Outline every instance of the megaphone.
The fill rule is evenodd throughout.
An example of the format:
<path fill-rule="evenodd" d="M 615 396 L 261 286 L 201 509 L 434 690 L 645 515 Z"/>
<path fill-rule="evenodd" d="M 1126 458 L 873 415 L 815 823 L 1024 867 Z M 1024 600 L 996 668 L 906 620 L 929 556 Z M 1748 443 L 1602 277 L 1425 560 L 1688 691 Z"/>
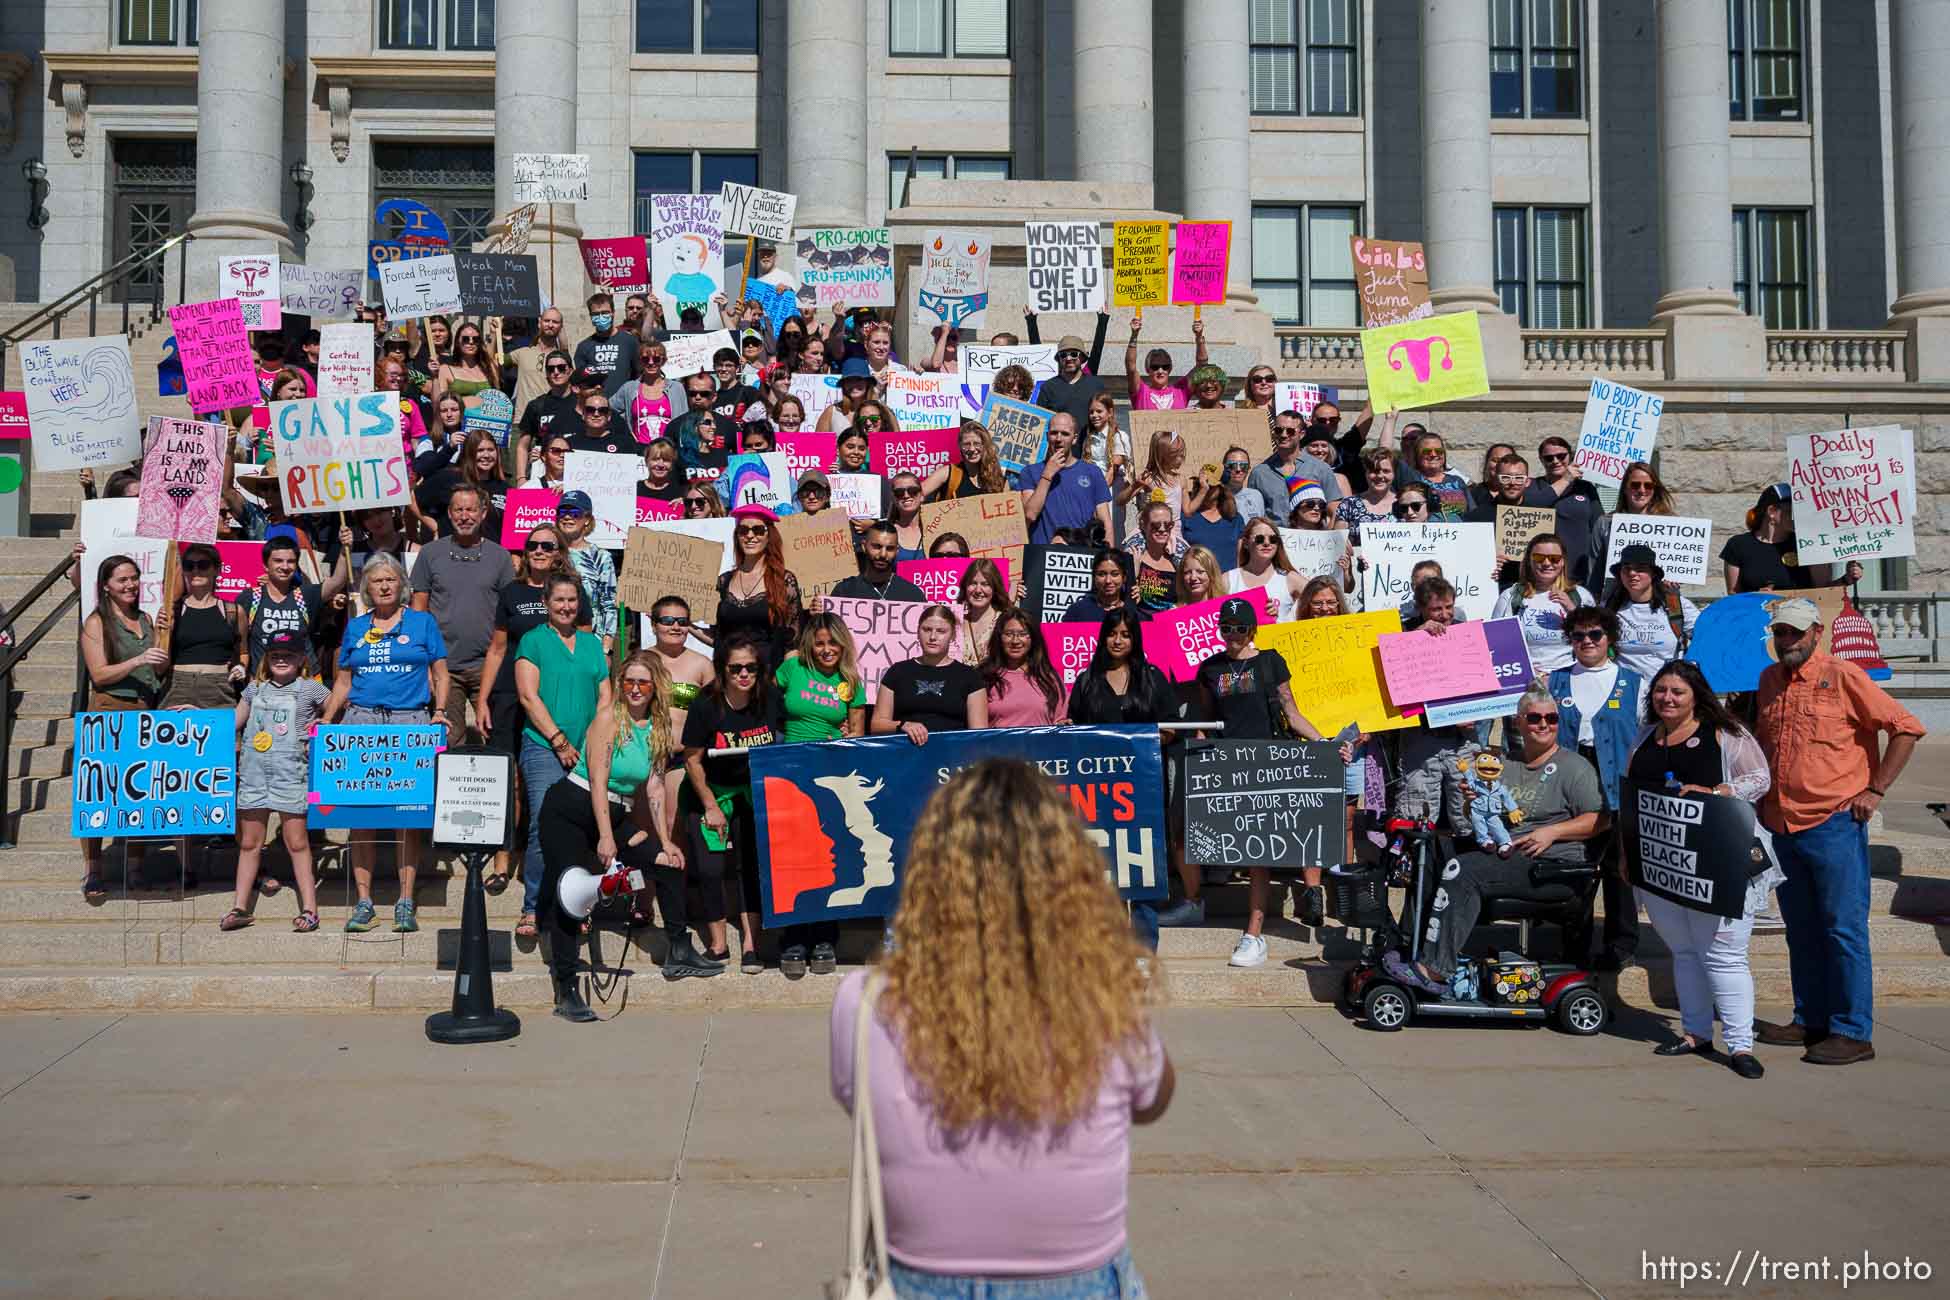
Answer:
<path fill-rule="evenodd" d="M 634 893 L 642 888 L 640 873 L 628 869 L 618 863 L 599 875 L 579 866 L 567 868 L 558 880 L 557 901 L 560 908 L 578 920 L 587 920 L 599 900 L 622 893 Z"/>

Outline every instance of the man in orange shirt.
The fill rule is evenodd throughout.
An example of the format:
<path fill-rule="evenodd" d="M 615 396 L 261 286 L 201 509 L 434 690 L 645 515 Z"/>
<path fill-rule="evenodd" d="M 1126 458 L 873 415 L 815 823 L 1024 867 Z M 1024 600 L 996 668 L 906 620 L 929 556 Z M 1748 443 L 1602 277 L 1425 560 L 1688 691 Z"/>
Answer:
<path fill-rule="evenodd" d="M 1771 635 L 1777 662 L 1762 674 L 1757 693 L 1757 737 L 1768 757 L 1774 781 L 1760 808 L 1786 879 L 1777 890 L 1787 934 L 1795 1009 L 1789 1025 L 1756 1021 L 1756 1037 L 1764 1043 L 1805 1047 L 1804 1062 L 1842 1065 L 1874 1058 L 1872 970 L 1867 921 L 1870 893 L 1867 823 L 1905 766 L 1925 730 L 1917 719 L 1871 681 L 1860 667 L 1817 650 L 1823 629 L 1816 604 L 1798 597 L 1780 600 L 1773 608 Z"/>

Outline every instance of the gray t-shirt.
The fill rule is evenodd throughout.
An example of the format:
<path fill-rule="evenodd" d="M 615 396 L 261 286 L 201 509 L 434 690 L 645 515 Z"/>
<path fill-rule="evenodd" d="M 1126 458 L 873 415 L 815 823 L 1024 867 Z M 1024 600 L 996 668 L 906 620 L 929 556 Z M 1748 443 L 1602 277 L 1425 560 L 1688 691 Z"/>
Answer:
<path fill-rule="evenodd" d="M 1288 524 L 1292 507 L 1287 475 L 1280 470 L 1276 458 L 1270 456 L 1253 468 L 1249 478 L 1249 486 L 1258 490 L 1264 501 L 1266 515 L 1282 527 Z M 1297 453 L 1292 473 L 1294 477 L 1310 479 L 1319 483 L 1327 500 L 1330 504 L 1340 497 L 1335 473 L 1331 467 L 1304 453 Z"/>
<path fill-rule="evenodd" d="M 414 564 L 411 578 L 412 592 L 429 594 L 428 610 L 434 618 L 447 645 L 449 667 L 456 672 L 480 668 L 491 636 L 500 591 L 514 581 L 510 556 L 499 544 L 483 539 L 466 548 L 448 536 L 423 547 Z"/>
<path fill-rule="evenodd" d="M 1542 766 L 1532 772 L 1519 758 L 1506 760 L 1501 779 L 1524 816 L 1512 829 L 1518 837 L 1531 828 L 1550 825 L 1590 812 L 1602 812 L 1604 805 L 1599 777 L 1592 765 L 1574 751 L 1560 747 Z M 1551 844 L 1541 855 L 1541 860 L 1568 863 L 1586 862 L 1586 841 L 1562 841 Z"/>

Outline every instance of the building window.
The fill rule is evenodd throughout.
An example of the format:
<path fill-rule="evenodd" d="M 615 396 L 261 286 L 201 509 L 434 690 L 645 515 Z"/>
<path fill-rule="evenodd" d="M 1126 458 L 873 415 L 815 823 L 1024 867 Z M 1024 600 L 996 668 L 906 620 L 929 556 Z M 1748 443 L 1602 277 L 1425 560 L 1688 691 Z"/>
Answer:
<path fill-rule="evenodd" d="M 494 0 L 379 0 L 379 46 L 391 50 L 484 52 L 494 50 Z"/>
<path fill-rule="evenodd" d="M 889 51 L 894 57 L 1008 58 L 1009 0 L 889 0 Z"/>
<path fill-rule="evenodd" d="M 1575 118 L 1582 115 L 1581 70 L 1582 0 L 1490 0 L 1491 116 L 1514 118 Z"/>
<path fill-rule="evenodd" d="M 1359 208 L 1316 205 L 1255 205 L 1252 217 L 1252 271 L 1254 292 L 1276 324 L 1352 328 L 1358 326 L 1358 295 L 1349 240 L 1358 233 Z"/>
<path fill-rule="evenodd" d="M 1813 323 L 1809 244 L 1809 213 L 1805 210 L 1736 209 L 1732 215 L 1734 254 L 1734 287 L 1744 313 L 1761 317 L 1766 328 L 1777 330 L 1812 329 Z"/>
<path fill-rule="evenodd" d="M 756 153 L 711 153 L 695 151 L 637 152 L 634 157 L 634 233 L 647 236 L 651 232 L 653 212 L 650 195 L 671 193 L 718 194 L 725 182 L 758 185 L 758 157 Z M 723 247 L 727 286 L 734 286 L 745 256 L 746 237 L 726 234 Z"/>
<path fill-rule="evenodd" d="M 1586 215 L 1585 209 L 1498 207 L 1494 209 L 1496 289 L 1504 312 L 1517 316 L 1522 328 L 1579 329 L 1589 326 Z"/>
<path fill-rule="evenodd" d="M 1009 155 L 921 154 L 915 160 L 915 178 L 926 179 L 1006 180 L 1011 179 L 1011 161 Z M 903 191 L 908 171 L 909 155 L 902 154 L 889 156 L 889 207 L 903 207 Z"/>
<path fill-rule="evenodd" d="M 196 45 L 198 30 L 198 0 L 120 0 L 117 39 L 119 44 L 155 46 Z"/>
<path fill-rule="evenodd" d="M 646 53 L 755 54 L 758 50 L 758 0 L 636 0 L 636 51 Z"/>
<path fill-rule="evenodd" d="M 374 196 L 377 203 L 394 198 L 415 200 L 432 210 L 446 224 L 452 247 L 469 250 L 486 237 L 494 211 L 494 151 L 492 145 L 464 145 L 417 142 L 373 144 Z M 375 225 L 374 239 L 398 239 L 402 229 L 397 217 L 389 217 L 385 225 Z"/>
<path fill-rule="evenodd" d="M 1354 115 L 1359 113 L 1358 5 L 1356 0 L 1252 0 L 1250 15 L 1250 111 L 1262 114 Z"/>
<path fill-rule="evenodd" d="M 1733 121 L 1802 120 L 1804 23 L 1803 0 L 1728 0 L 1730 116 Z"/>

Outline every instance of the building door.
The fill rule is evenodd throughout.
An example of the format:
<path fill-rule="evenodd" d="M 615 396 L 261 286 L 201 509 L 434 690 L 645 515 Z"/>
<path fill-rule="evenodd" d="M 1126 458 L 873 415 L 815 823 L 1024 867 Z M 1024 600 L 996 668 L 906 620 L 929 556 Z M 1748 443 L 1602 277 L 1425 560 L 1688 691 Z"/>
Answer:
<path fill-rule="evenodd" d="M 111 244 L 106 265 L 111 265 L 133 253 L 147 252 L 183 232 L 195 207 L 196 149 L 195 140 L 122 138 L 114 141 Z M 166 293 L 167 280 L 163 263 L 144 265 L 137 272 L 110 289 L 110 301 L 153 302 Z"/>

